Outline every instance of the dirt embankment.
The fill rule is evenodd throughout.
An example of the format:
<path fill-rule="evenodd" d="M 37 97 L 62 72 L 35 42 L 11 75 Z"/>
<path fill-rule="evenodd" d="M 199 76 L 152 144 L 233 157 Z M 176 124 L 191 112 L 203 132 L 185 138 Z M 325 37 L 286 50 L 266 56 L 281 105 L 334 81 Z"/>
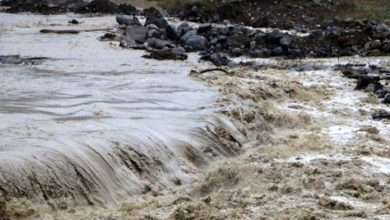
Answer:
<path fill-rule="evenodd" d="M 336 18 L 343 19 L 347 18 L 384 20 L 389 18 L 388 11 L 390 5 L 387 1 L 381 0 L 373 0 L 369 1 L 365 0 L 298 0 L 277 1 L 271 0 L 260 1 L 252 0 L 238 0 L 224 1 L 220 0 L 212 1 L 207 0 L 197 1 L 188 1 L 160 0 L 161 4 L 167 8 L 174 14 L 178 15 L 182 19 L 204 23 L 229 21 L 255 27 L 267 27 L 287 29 L 312 29 L 327 26 L 328 22 Z"/>
<path fill-rule="evenodd" d="M 325 19 L 334 14 L 334 6 L 324 5 L 320 4 L 315 1 L 300 0 L 282 1 L 274 1 L 268 0 L 264 1 L 244 0 L 240 0 L 236 1 L 198 1 L 194 3 L 180 4 L 175 5 L 171 11 L 183 19 L 204 23 L 207 22 L 221 22 L 228 20 L 234 23 L 241 23 L 249 26 L 260 27 L 276 27 L 286 29 L 290 29 L 300 27 L 314 27 L 319 24 L 323 23 Z"/>

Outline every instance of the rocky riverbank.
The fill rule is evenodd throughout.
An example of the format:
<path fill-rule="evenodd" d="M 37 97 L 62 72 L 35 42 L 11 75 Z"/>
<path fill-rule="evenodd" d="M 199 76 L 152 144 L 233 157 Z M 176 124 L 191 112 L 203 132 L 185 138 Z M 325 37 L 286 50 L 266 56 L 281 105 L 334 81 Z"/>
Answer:
<path fill-rule="evenodd" d="M 119 31 L 108 33 L 101 38 L 104 40 L 119 41 L 122 48 L 143 49 L 151 54 L 145 57 L 159 59 L 170 59 L 185 60 L 188 52 L 200 52 L 203 60 L 207 60 L 218 66 L 229 65 L 235 65 L 229 57 L 245 56 L 255 58 L 281 57 L 291 59 L 314 57 L 337 57 L 358 55 L 363 56 L 375 56 L 386 55 L 390 53 L 390 27 L 383 23 L 368 21 L 345 20 L 329 24 L 325 30 L 314 30 L 304 33 L 284 31 L 276 29 L 272 30 L 258 29 L 240 25 L 221 25 L 211 24 L 197 25 L 185 22 L 170 23 L 156 8 L 150 8 L 143 11 L 146 20 L 143 25 L 136 16 L 118 16 L 117 20 L 120 26 Z"/>
<path fill-rule="evenodd" d="M 11 13 L 29 12 L 43 14 L 55 14 L 72 12 L 79 13 L 94 13 L 113 14 L 117 13 L 130 14 L 135 14 L 138 12 L 137 8 L 129 4 L 117 4 L 109 0 L 96 0 L 90 1 L 68 0 L 45 0 L 41 1 L 27 0 L 4 0 L 0 2 L 1 6 L 5 7 L 3 11 Z"/>

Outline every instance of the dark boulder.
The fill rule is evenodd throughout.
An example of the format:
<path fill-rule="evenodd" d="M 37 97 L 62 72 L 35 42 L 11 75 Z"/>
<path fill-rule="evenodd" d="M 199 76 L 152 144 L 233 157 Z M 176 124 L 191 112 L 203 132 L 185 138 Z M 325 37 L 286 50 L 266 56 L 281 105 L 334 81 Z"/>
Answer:
<path fill-rule="evenodd" d="M 175 28 L 176 27 L 171 26 L 173 25 L 168 25 L 166 28 L 166 35 L 168 39 L 175 41 L 179 41 L 180 39 L 180 38 Z"/>
<path fill-rule="evenodd" d="M 110 33 L 105 33 L 104 35 L 99 38 L 102 41 L 109 41 L 120 40 L 120 36 L 119 38 L 118 35 L 115 33 L 114 33 L 108 32 Z"/>
<path fill-rule="evenodd" d="M 199 26 L 197 31 L 199 35 L 200 34 L 204 34 L 207 33 L 212 30 L 213 26 L 212 28 L 212 25 L 208 24 L 203 25 Z"/>
<path fill-rule="evenodd" d="M 209 61 L 213 63 L 214 65 L 219 66 L 226 66 L 232 63 L 232 62 L 226 54 L 222 53 L 213 53 L 211 54 L 207 54 L 201 57 L 201 60 Z"/>
<path fill-rule="evenodd" d="M 390 104 L 390 93 L 388 93 L 384 96 L 383 101 L 383 103 L 388 104 Z"/>
<path fill-rule="evenodd" d="M 377 38 L 386 38 L 390 36 L 390 27 L 385 24 L 381 23 L 381 24 L 376 25 L 373 31 L 373 36 Z"/>
<path fill-rule="evenodd" d="M 281 46 L 288 47 L 292 44 L 292 37 L 288 35 L 286 35 L 281 38 L 279 43 Z"/>
<path fill-rule="evenodd" d="M 264 44 L 265 42 L 266 37 L 266 33 L 262 32 L 259 32 L 255 34 L 254 39 L 257 44 Z"/>
<path fill-rule="evenodd" d="M 198 35 L 194 34 L 196 35 L 189 36 L 185 41 L 185 45 L 187 49 L 194 51 L 203 50 L 207 48 L 207 39 L 205 37 Z"/>
<path fill-rule="evenodd" d="M 381 88 L 377 90 L 376 89 L 375 94 L 376 94 L 378 98 L 384 98 L 386 95 L 387 93 L 388 95 L 388 91 L 387 91 L 383 88 Z"/>
<path fill-rule="evenodd" d="M 174 48 L 175 46 L 171 42 L 164 40 L 153 38 L 149 38 L 147 41 L 147 43 L 148 47 L 156 49 L 170 48 Z"/>
<path fill-rule="evenodd" d="M 73 19 L 67 22 L 70 24 L 77 25 L 81 23 L 76 19 Z"/>
<path fill-rule="evenodd" d="M 272 50 L 271 55 L 274 56 L 280 56 L 284 55 L 284 51 L 282 47 L 277 47 L 273 49 Z"/>
<path fill-rule="evenodd" d="M 149 8 L 145 9 L 144 9 L 143 13 L 146 18 L 145 25 L 146 26 L 153 24 L 160 28 L 165 29 L 169 26 L 168 22 L 167 21 L 159 10 L 154 7 Z"/>
<path fill-rule="evenodd" d="M 157 38 L 159 39 L 164 38 L 165 34 L 165 31 L 161 29 L 160 29 L 155 25 L 151 24 L 147 26 L 148 30 L 147 37 L 150 38 Z"/>
<path fill-rule="evenodd" d="M 390 119 L 390 112 L 382 110 L 382 111 L 375 112 L 372 116 L 373 119 L 376 120 L 381 120 Z"/>
<path fill-rule="evenodd" d="M 279 45 L 281 40 L 284 36 L 284 34 L 279 31 L 275 31 L 265 34 L 265 42 L 270 44 Z"/>
<path fill-rule="evenodd" d="M 193 28 L 187 23 L 185 22 L 181 24 L 177 27 L 177 34 L 181 37 L 187 33 L 188 32 L 193 30 Z"/>
<path fill-rule="evenodd" d="M 160 11 L 154 7 L 150 7 L 152 8 L 145 9 L 143 12 L 144 16 L 146 17 L 145 26 L 152 25 L 156 25 L 156 26 L 164 31 L 167 38 L 175 41 L 179 40 L 179 37 L 174 27 L 170 25 L 169 24 Z"/>

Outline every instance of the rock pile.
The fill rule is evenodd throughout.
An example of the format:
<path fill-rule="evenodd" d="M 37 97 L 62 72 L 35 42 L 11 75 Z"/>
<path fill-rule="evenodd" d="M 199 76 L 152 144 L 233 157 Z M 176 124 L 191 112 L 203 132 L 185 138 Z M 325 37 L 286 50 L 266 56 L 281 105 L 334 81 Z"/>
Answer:
<path fill-rule="evenodd" d="M 352 79 L 356 79 L 356 90 L 362 90 L 366 92 L 371 93 L 375 95 L 385 104 L 390 104 L 390 89 L 387 84 L 390 79 L 390 70 L 384 68 L 379 66 L 371 65 L 353 65 L 349 64 L 347 65 L 339 66 L 336 68 L 342 72 L 344 76 Z M 373 119 L 390 119 L 390 112 L 382 111 L 373 113 Z"/>
<path fill-rule="evenodd" d="M 117 16 L 117 21 L 122 27 L 122 32 L 119 36 L 122 47 L 137 49 L 148 49 L 155 54 L 161 52 L 158 56 L 147 56 L 171 59 L 185 59 L 185 52 L 201 52 L 202 60 L 208 60 L 219 66 L 232 64 L 228 57 L 246 56 L 256 58 L 281 57 L 292 59 L 308 57 L 334 57 L 358 55 L 365 56 L 374 56 L 390 54 L 390 27 L 384 24 L 370 21 L 336 20 L 328 24 L 327 29 L 319 29 L 303 34 L 296 34 L 276 29 L 272 31 L 265 31 L 240 25 L 220 25 L 204 24 L 197 27 L 184 22 L 176 27 L 170 24 L 156 8 L 144 9 L 146 20 L 144 26 L 135 16 Z"/>

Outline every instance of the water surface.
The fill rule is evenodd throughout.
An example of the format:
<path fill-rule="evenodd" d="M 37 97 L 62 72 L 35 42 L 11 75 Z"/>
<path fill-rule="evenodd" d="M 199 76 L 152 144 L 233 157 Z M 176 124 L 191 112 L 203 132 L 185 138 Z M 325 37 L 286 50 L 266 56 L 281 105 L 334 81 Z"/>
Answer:
<path fill-rule="evenodd" d="M 96 39 L 104 32 L 84 32 L 74 35 L 39 34 L 41 28 L 74 29 L 115 28 L 115 17 L 80 17 L 74 14 L 51 16 L 0 14 L 0 55 L 18 55 L 32 57 L 48 57 L 47 61 L 38 65 L 0 65 L 0 169 L 0 190 L 5 194 L 33 197 L 38 193 L 45 199 L 58 196 L 61 191 L 65 196 L 78 197 L 79 192 L 90 194 L 97 194 L 107 200 L 114 200 L 124 193 L 142 192 L 147 184 L 155 184 L 163 187 L 172 184 L 191 181 L 197 168 L 185 158 L 188 149 L 182 146 L 191 146 L 193 153 L 198 151 L 197 147 L 204 145 L 193 137 L 194 131 L 206 126 L 205 118 L 213 112 L 212 105 L 217 97 L 217 92 L 189 78 L 188 73 L 196 64 L 196 57 L 191 56 L 186 62 L 148 60 L 141 57 L 144 52 L 135 50 L 124 50 L 108 42 L 101 42 Z M 67 24 L 68 20 L 78 18 L 82 23 L 77 26 Z"/>

